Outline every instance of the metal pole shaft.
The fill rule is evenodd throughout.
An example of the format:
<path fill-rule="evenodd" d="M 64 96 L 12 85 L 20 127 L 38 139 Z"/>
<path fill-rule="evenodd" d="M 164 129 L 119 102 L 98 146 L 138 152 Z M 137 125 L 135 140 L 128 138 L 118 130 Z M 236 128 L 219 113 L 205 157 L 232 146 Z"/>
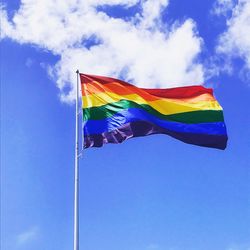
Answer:
<path fill-rule="evenodd" d="M 76 112 L 75 116 L 76 120 L 75 129 L 75 168 L 74 187 L 74 250 L 79 250 L 79 168 L 78 164 L 79 152 L 79 144 L 78 140 L 79 138 L 78 134 L 79 130 L 78 125 L 78 117 L 79 115 L 78 106 L 79 78 L 79 72 L 78 70 L 76 71 L 77 75 L 77 79 L 76 98 L 76 103 L 75 112 Z"/>

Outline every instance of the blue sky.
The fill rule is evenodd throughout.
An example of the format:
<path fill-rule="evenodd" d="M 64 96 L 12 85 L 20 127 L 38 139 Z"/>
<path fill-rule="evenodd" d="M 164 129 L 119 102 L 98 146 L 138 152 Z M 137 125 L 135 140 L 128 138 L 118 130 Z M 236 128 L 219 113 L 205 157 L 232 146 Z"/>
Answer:
<path fill-rule="evenodd" d="M 213 87 L 217 98 L 223 107 L 229 138 L 228 148 L 224 151 L 188 145 L 164 135 L 157 135 L 133 139 L 119 145 L 107 145 L 102 148 L 86 150 L 80 162 L 80 249 L 97 250 L 250 250 L 250 113 L 249 109 L 250 91 L 250 50 L 249 33 L 250 3 L 246 0 L 207 0 L 203 1 L 157 0 L 139 1 L 135 0 L 65 1 L 37 1 L 33 0 L 11 1 L 2 0 L 1 17 L 1 250 L 39 250 L 72 249 L 73 243 L 74 131 L 75 127 L 74 112 L 75 70 L 79 68 L 83 72 L 119 77 L 142 87 L 169 87 L 205 83 L 205 86 Z"/>

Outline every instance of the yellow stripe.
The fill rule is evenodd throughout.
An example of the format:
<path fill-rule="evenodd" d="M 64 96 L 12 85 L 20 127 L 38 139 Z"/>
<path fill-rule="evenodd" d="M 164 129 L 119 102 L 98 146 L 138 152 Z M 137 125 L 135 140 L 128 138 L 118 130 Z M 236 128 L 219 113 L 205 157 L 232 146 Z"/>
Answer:
<path fill-rule="evenodd" d="M 125 95 L 121 96 L 111 92 L 104 92 L 106 93 L 101 93 L 84 96 L 82 98 L 83 104 L 83 108 L 97 107 L 122 100 L 127 100 L 135 102 L 139 104 L 145 104 L 149 105 L 156 110 L 163 114 L 167 115 L 171 114 L 187 112 L 199 110 L 223 110 L 219 104 L 216 100 L 212 101 L 201 101 L 194 103 L 187 102 L 183 101 L 174 101 L 170 99 L 166 99 L 166 98 L 154 101 L 147 101 L 138 95 L 136 94 Z"/>

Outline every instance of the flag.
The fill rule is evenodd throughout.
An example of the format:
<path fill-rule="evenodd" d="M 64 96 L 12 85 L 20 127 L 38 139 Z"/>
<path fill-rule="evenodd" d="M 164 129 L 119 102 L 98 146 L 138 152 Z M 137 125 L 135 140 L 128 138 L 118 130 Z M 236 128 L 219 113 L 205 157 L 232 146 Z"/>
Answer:
<path fill-rule="evenodd" d="M 187 143 L 207 147 L 222 149 L 226 149 L 227 139 L 227 133 L 222 108 L 214 97 L 212 89 L 201 86 L 193 86 L 164 89 L 150 89 L 140 88 L 126 82 L 116 79 L 108 77 L 83 74 L 80 74 L 82 92 L 82 96 L 84 133 L 84 148 L 95 147 L 100 147 L 108 143 L 120 143 L 130 138 L 156 134 L 165 134 Z"/>

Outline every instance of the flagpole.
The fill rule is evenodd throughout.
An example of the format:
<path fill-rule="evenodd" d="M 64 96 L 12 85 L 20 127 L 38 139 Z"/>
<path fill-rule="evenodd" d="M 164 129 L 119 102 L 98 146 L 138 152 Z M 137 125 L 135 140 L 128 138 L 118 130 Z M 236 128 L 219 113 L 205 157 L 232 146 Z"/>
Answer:
<path fill-rule="evenodd" d="M 75 116 L 75 123 L 76 121 L 75 128 L 75 167 L 74 186 L 74 250 L 79 250 L 79 164 L 78 159 L 79 161 L 79 134 L 78 136 L 79 128 L 78 122 L 79 112 L 79 107 L 78 102 L 79 102 L 78 98 L 79 92 L 79 70 L 76 71 L 77 77 L 76 97 Z"/>

